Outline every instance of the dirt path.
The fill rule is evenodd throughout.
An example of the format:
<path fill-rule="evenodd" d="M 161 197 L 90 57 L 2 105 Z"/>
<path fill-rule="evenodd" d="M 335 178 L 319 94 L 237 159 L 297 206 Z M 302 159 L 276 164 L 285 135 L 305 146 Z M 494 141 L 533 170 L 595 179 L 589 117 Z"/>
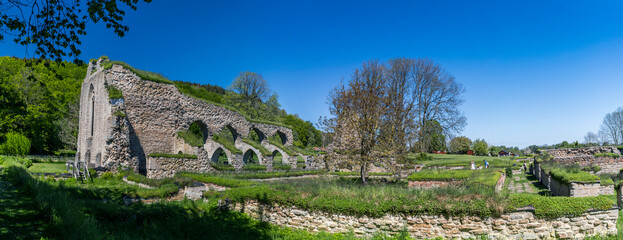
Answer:
<path fill-rule="evenodd" d="M 45 229 L 47 225 L 45 218 L 40 212 L 36 204 L 36 201 L 30 196 L 16 189 L 7 179 L 6 174 L 2 171 L 2 167 L 0 167 L 0 239 L 40 239 L 43 235 L 42 233 Z"/>

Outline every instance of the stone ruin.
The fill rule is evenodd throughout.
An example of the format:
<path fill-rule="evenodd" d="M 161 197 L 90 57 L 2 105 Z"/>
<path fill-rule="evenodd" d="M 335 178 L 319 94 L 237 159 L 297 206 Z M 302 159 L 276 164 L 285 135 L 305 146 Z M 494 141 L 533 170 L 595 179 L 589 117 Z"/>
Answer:
<path fill-rule="evenodd" d="M 102 66 L 103 58 L 95 62 L 90 62 L 86 77 L 81 88 L 79 130 L 76 160 L 86 162 L 90 168 L 94 168 L 99 171 L 116 171 L 120 168 L 127 168 L 151 178 L 169 177 L 180 171 L 195 172 L 205 172 L 216 171 L 209 163 L 215 162 L 222 153 L 226 155 L 229 163 L 237 170 L 241 170 L 253 154 L 257 155 L 260 164 L 266 166 L 267 170 L 272 170 L 273 156 L 263 156 L 261 151 L 242 141 L 242 137 L 248 137 L 252 130 L 259 136 L 261 145 L 274 154 L 281 153 L 283 163 L 296 169 L 298 156 L 303 157 L 306 169 L 317 169 L 325 165 L 312 156 L 298 155 L 290 155 L 282 149 L 268 142 L 267 138 L 278 134 L 284 146 L 290 146 L 293 142 L 293 133 L 289 127 L 249 121 L 239 113 L 217 105 L 182 94 L 173 84 L 161 83 L 141 79 L 129 69 L 115 63 L 107 70 Z M 204 147 L 193 147 L 177 136 L 179 131 L 188 130 L 192 123 L 198 123 L 204 136 Z M 221 132 L 225 127 L 232 132 L 235 146 L 242 154 L 232 152 L 218 142 L 212 140 L 212 136 Z M 180 153 L 197 155 L 197 158 L 176 158 L 149 156 L 155 154 L 175 154 Z M 124 98 L 110 99 L 108 89 L 113 86 L 121 91 Z"/>
<path fill-rule="evenodd" d="M 616 147 L 608 146 L 599 146 L 595 147 L 578 148 L 556 149 L 539 150 L 541 154 L 547 154 L 553 158 L 551 160 L 564 165 L 577 164 L 581 167 L 594 165 L 602 168 L 597 174 L 607 173 L 610 174 L 618 174 L 621 169 L 623 169 L 623 157 L 620 156 L 620 152 Z M 610 157 L 606 156 L 596 157 L 595 154 L 602 154 L 605 153 L 610 153 L 619 154 L 619 157 Z"/>

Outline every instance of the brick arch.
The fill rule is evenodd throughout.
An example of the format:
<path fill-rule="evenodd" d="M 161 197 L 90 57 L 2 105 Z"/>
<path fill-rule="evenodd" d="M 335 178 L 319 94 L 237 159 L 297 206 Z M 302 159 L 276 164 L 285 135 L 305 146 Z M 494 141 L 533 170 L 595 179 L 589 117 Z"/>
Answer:
<path fill-rule="evenodd" d="M 206 143 L 211 136 L 212 136 L 212 132 L 213 132 L 204 121 L 205 120 L 198 119 L 196 120 L 192 120 L 186 121 L 186 124 L 182 125 L 182 129 L 177 131 L 188 130 L 190 130 L 191 125 L 197 123 L 203 136 L 203 143 Z"/>

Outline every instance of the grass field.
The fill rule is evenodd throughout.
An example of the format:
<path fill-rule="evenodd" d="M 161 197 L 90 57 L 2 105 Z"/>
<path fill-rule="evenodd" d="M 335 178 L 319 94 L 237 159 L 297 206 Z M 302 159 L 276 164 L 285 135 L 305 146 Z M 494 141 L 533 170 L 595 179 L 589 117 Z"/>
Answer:
<path fill-rule="evenodd" d="M 33 164 L 29 169 L 28 167 L 28 171 L 35 173 L 67 173 L 65 163 L 60 162 L 62 163 L 33 163 Z"/>
<path fill-rule="evenodd" d="M 519 165 L 522 164 L 512 159 L 514 157 L 497 157 L 481 156 L 465 155 L 443 154 L 427 154 L 434 159 L 430 160 L 422 161 L 416 161 L 416 163 L 421 164 L 428 166 L 449 166 L 453 167 L 458 166 L 463 166 L 469 169 L 471 161 L 475 161 L 477 167 L 485 165 L 484 164 L 483 160 L 488 160 L 490 167 L 503 167 L 512 166 L 515 162 Z M 415 160 L 415 155 L 411 155 L 407 157 Z"/>

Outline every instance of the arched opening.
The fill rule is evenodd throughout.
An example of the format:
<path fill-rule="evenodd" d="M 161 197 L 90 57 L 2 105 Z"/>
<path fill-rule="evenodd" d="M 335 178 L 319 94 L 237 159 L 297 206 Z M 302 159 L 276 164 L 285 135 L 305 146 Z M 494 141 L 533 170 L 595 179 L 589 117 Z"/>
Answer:
<path fill-rule="evenodd" d="M 188 130 L 178 131 L 178 136 L 182 138 L 187 143 L 192 146 L 197 147 L 203 147 L 209 135 L 209 132 L 206 124 L 200 121 L 195 121 L 189 125 Z"/>
<path fill-rule="evenodd" d="M 256 128 L 252 128 L 252 131 L 250 131 L 249 136 L 250 139 L 252 140 L 260 143 L 265 140 L 266 137 L 265 136 L 260 130 Z"/>
<path fill-rule="evenodd" d="M 291 166 L 288 164 L 287 159 L 285 159 L 283 155 L 280 151 L 276 150 L 273 153 L 273 169 L 280 170 L 287 170 L 291 169 Z"/>
<path fill-rule="evenodd" d="M 305 169 L 306 167 L 306 163 L 305 158 L 299 155 L 298 157 L 297 155 L 297 169 Z"/>
<path fill-rule="evenodd" d="M 91 100 L 90 119 L 90 136 L 92 137 L 94 134 L 94 121 L 95 103 L 94 88 L 92 84 L 90 85 L 89 94 L 89 99 Z"/>
<path fill-rule="evenodd" d="M 251 149 L 250 149 L 246 151 L 243 156 L 243 161 L 245 165 L 250 164 L 258 165 L 260 164 L 260 160 L 258 155 Z"/>
<path fill-rule="evenodd" d="M 285 134 L 279 131 L 277 131 L 277 133 L 270 137 L 268 139 L 271 144 L 278 146 L 282 146 L 286 144 L 287 140 L 287 138 Z"/>
<path fill-rule="evenodd" d="M 235 147 L 235 142 L 238 135 L 237 133 L 231 126 L 227 125 L 228 126 L 223 127 L 219 133 L 214 135 L 212 138 L 215 141 L 219 143 L 233 153 L 238 153 L 242 154 L 242 152 Z"/>
<path fill-rule="evenodd" d="M 218 165 L 230 165 L 228 157 L 224 150 L 222 148 L 218 148 L 213 154 L 211 158 L 211 162 Z"/>

